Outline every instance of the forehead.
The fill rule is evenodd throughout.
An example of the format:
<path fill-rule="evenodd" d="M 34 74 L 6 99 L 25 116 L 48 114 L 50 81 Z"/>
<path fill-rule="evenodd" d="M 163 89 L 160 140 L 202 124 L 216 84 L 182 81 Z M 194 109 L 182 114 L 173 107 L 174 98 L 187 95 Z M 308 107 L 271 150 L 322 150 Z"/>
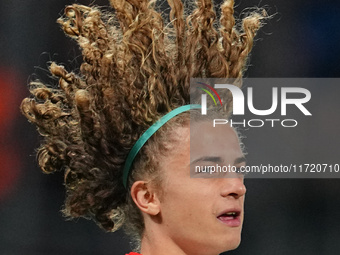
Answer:
<path fill-rule="evenodd" d="M 212 122 L 208 121 L 203 122 L 194 123 L 190 128 L 190 153 L 191 161 L 198 157 L 209 156 L 215 156 L 222 157 L 228 163 L 234 162 L 235 159 L 244 156 L 240 147 L 240 142 L 236 132 L 233 128 L 228 125 L 217 125 L 214 127 Z"/>
<path fill-rule="evenodd" d="M 210 121 L 200 121 L 188 126 L 179 128 L 175 130 L 173 134 L 176 136 L 175 146 L 172 146 L 172 150 L 161 160 L 160 164 L 166 171 L 171 168 L 171 172 L 181 171 L 181 169 L 190 169 L 190 162 L 191 162 L 203 157 L 219 157 L 225 164 L 233 164 L 235 160 L 243 156 L 238 137 L 234 129 L 227 125 L 222 125 L 214 127 Z"/>

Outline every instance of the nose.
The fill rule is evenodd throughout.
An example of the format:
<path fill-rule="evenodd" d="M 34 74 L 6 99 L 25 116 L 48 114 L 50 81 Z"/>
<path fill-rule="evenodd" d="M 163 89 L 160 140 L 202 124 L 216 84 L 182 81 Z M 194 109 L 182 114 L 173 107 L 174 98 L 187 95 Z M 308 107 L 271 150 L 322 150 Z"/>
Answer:
<path fill-rule="evenodd" d="M 236 199 L 245 195 L 246 191 L 246 187 L 245 187 L 243 178 L 223 178 L 223 182 L 221 190 L 221 196 L 226 197 L 232 197 L 236 198 Z"/>

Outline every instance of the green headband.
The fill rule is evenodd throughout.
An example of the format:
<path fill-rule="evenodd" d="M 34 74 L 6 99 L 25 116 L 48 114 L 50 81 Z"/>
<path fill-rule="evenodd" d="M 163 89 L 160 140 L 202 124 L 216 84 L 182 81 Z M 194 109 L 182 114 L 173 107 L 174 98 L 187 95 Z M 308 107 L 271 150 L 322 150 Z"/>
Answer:
<path fill-rule="evenodd" d="M 139 151 L 142 147 L 153 134 L 168 121 L 179 114 L 183 112 L 187 111 L 191 109 L 197 109 L 201 108 L 201 105 L 197 104 L 194 104 L 190 105 L 185 105 L 177 108 L 168 113 L 161 118 L 155 123 L 147 129 L 134 145 L 128 155 L 124 166 L 123 173 L 123 183 L 125 188 L 127 187 L 127 183 L 131 167 L 134 160 L 134 159 Z"/>

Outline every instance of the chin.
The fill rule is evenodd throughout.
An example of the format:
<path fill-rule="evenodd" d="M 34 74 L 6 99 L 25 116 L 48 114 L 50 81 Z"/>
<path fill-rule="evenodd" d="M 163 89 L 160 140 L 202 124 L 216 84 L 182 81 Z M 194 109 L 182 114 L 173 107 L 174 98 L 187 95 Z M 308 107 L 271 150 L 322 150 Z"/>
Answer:
<path fill-rule="evenodd" d="M 241 241 L 240 237 L 238 240 L 234 242 L 232 246 L 231 245 L 230 250 L 233 250 L 239 247 Z"/>
<path fill-rule="evenodd" d="M 235 237 L 231 239 L 226 240 L 224 243 L 223 251 L 221 251 L 221 253 L 224 252 L 233 250 L 239 247 L 241 240 L 242 239 L 238 236 L 239 237 Z"/>

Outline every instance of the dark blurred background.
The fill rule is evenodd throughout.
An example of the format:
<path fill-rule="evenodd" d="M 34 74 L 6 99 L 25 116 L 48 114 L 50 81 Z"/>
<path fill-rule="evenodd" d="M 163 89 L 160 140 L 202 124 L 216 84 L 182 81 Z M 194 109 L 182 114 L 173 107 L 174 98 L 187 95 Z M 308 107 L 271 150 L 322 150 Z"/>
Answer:
<path fill-rule="evenodd" d="M 39 145 L 39 138 L 35 129 L 19 112 L 20 101 L 28 94 L 27 86 L 28 80 L 37 76 L 48 79 L 47 63 L 52 60 L 71 68 L 76 68 L 81 60 L 77 46 L 73 41 L 65 37 L 56 22 L 64 7 L 74 1 L 59 0 L 37 1 L 0 0 L 0 190 L 0 255 L 17 255 L 22 254 L 35 255 L 46 254 L 50 255 L 73 254 L 120 255 L 130 251 L 128 239 L 120 232 L 106 234 L 92 222 L 81 219 L 73 222 L 65 221 L 60 212 L 64 197 L 63 178 L 62 174 L 44 175 L 39 171 L 35 158 L 35 150 Z M 340 179 L 249 179 L 247 183 L 246 215 L 241 246 L 228 254 L 248 255 L 253 254 L 299 255 L 340 254 Z M 277 13 L 258 34 L 250 65 L 246 77 L 325 77 L 340 77 L 340 1 L 266 0 L 236 1 L 236 16 L 248 6 L 267 6 L 270 14 Z M 293 162 L 302 163 L 339 163 L 340 125 L 340 88 L 326 88 L 321 85 L 313 89 L 312 100 L 317 99 L 309 106 L 314 115 L 297 130 L 274 129 L 267 132 L 253 130 L 245 131 L 248 160 L 253 164 L 266 160 L 275 163 Z M 96 0 L 95 4 L 108 5 L 107 1 Z M 83 5 L 91 2 L 78 0 Z"/>

